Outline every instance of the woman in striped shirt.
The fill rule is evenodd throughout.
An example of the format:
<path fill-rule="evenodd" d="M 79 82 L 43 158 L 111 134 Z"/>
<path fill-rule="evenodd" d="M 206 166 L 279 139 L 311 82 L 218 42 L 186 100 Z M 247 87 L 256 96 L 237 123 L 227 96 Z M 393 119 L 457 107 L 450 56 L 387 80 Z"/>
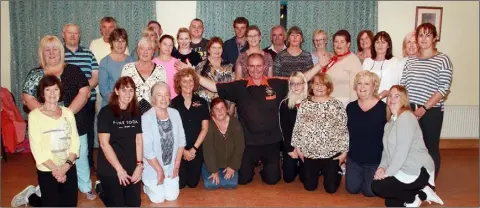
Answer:
<path fill-rule="evenodd" d="M 435 26 L 430 23 L 424 23 L 417 27 L 416 32 L 417 42 L 419 46 L 419 52 L 417 57 L 410 57 L 407 61 L 405 65 L 401 80 L 401 85 L 404 85 L 408 91 L 408 95 L 410 98 L 412 110 L 419 121 L 422 131 L 425 144 L 435 163 L 435 179 L 438 174 L 440 166 L 439 143 L 444 113 L 443 111 L 445 98 L 449 93 L 452 80 L 453 68 L 452 64 L 448 56 L 436 50 L 437 32 Z"/>

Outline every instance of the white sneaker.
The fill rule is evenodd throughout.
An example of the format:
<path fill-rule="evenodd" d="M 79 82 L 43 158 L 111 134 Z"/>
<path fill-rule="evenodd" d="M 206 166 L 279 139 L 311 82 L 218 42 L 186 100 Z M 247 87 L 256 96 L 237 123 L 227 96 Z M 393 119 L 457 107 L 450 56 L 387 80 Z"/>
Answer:
<path fill-rule="evenodd" d="M 426 185 L 422 190 L 426 195 L 426 197 L 425 201 L 427 201 L 430 205 L 432 201 L 433 202 L 434 202 L 441 205 L 444 205 L 444 203 L 443 201 L 430 186 Z"/>
<path fill-rule="evenodd" d="M 419 206 L 423 203 L 422 202 L 418 196 L 418 195 L 419 194 L 415 195 L 415 200 L 411 203 L 404 203 L 405 207 L 421 207 Z"/>
<path fill-rule="evenodd" d="M 35 194 L 40 197 L 41 197 L 41 191 L 39 186 L 38 184 L 35 188 Z"/>
<path fill-rule="evenodd" d="M 24 205 L 28 205 L 29 201 L 28 200 L 29 196 L 30 196 L 35 193 L 35 187 L 32 185 L 30 185 L 28 186 L 14 197 L 11 202 L 11 206 L 14 207 L 18 207 Z"/>

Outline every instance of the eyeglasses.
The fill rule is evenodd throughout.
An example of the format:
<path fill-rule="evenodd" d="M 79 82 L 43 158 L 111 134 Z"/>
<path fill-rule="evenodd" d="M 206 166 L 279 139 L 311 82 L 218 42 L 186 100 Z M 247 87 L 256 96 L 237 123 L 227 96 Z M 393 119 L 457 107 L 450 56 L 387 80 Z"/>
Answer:
<path fill-rule="evenodd" d="M 326 39 L 314 39 L 313 41 L 315 42 L 326 41 Z"/>
<path fill-rule="evenodd" d="M 252 39 L 260 37 L 259 35 L 248 35 L 247 38 Z"/>
<path fill-rule="evenodd" d="M 306 82 L 292 83 L 294 82 L 288 84 L 290 85 L 288 86 L 293 87 L 299 87 L 304 85 L 305 83 Z"/>

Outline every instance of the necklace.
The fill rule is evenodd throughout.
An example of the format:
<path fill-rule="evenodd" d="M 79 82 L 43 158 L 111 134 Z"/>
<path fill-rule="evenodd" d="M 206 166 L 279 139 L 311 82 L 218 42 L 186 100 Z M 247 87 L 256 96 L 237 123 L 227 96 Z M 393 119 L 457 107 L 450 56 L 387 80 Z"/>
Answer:
<path fill-rule="evenodd" d="M 383 60 L 381 65 L 380 74 L 380 80 L 379 80 L 380 82 L 380 84 L 383 76 L 383 65 L 385 61 L 386 60 Z M 372 66 L 368 71 L 372 71 L 372 70 L 374 67 L 376 63 L 376 62 L 375 60 Z"/>

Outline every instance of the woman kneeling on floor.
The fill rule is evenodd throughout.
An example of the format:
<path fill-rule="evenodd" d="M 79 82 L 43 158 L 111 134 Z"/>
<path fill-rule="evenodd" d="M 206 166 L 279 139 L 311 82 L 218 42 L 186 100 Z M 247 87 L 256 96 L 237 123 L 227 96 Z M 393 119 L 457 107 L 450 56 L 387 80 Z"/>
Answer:
<path fill-rule="evenodd" d="M 380 164 L 375 174 L 372 184 L 372 190 L 376 195 L 385 199 L 385 205 L 388 207 L 419 207 L 423 201 L 439 203 L 443 205 L 443 202 L 433 190 L 430 186 L 434 187 L 434 162 L 429 154 L 422 137 L 422 132 L 416 117 L 411 110 L 407 91 L 403 86 L 395 85 L 390 88 L 390 92 L 387 101 L 387 121 L 383 137 L 383 145 L 384 147 Z"/>
<path fill-rule="evenodd" d="M 227 105 L 226 101 L 220 98 L 214 98 L 210 104 L 212 119 L 210 121 L 209 127 L 203 146 L 203 152 L 205 164 L 203 164 L 202 171 L 202 177 L 205 188 L 210 189 L 216 189 L 221 187 L 229 189 L 237 187 L 238 181 L 238 171 L 240 167 L 245 145 L 243 131 L 242 127 L 239 121 L 234 117 L 228 116 Z"/>
<path fill-rule="evenodd" d="M 186 144 L 185 134 L 180 115 L 178 111 L 172 108 L 168 107 L 170 103 L 171 98 L 169 87 L 165 82 L 158 82 L 152 86 L 150 95 L 153 107 L 142 115 L 142 126 L 144 141 L 144 161 L 145 167 L 142 180 L 144 184 L 144 191 L 153 203 L 161 203 L 165 200 L 172 201 L 176 200 L 179 194 L 179 177 L 178 177 L 183 151 Z"/>
<path fill-rule="evenodd" d="M 297 114 L 295 125 L 293 130 L 291 143 L 297 153 L 298 157 L 304 162 L 303 173 L 303 180 L 304 188 L 308 191 L 313 191 L 318 187 L 319 175 L 320 170 L 324 178 L 324 188 L 327 193 L 335 193 L 339 187 L 342 177 L 342 171 L 340 167 L 345 161 L 349 147 L 349 136 L 347 126 L 347 116 L 345 108 L 342 102 L 335 98 L 330 96 L 333 90 L 333 86 L 331 78 L 326 73 L 317 73 L 309 83 L 310 87 L 309 93 L 311 96 L 301 102 Z"/>
<path fill-rule="evenodd" d="M 97 176 L 100 181 L 96 181 L 96 191 L 106 207 L 119 207 L 132 206 L 137 207 L 141 205 L 141 188 L 140 184 L 143 168 L 143 143 L 140 114 L 136 98 L 135 83 L 131 77 L 124 76 L 119 78 L 115 84 L 114 89 L 110 97 L 109 104 L 100 110 L 97 121 L 99 142 L 102 150 L 98 152 L 97 167 Z"/>

